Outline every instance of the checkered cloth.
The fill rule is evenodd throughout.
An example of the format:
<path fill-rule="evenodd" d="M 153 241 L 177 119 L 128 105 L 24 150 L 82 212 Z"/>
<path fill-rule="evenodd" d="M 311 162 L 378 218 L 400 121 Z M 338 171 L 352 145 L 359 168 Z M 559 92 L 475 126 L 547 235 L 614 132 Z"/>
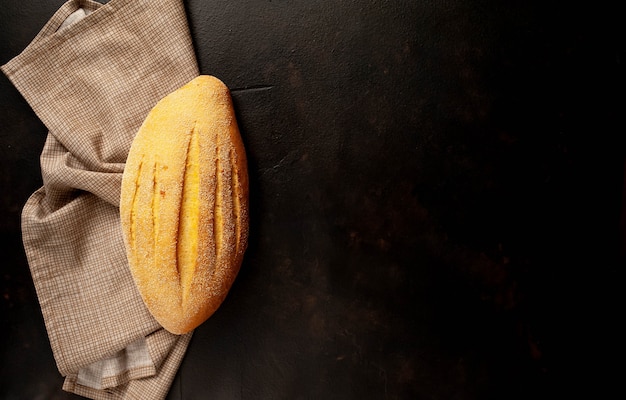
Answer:
<path fill-rule="evenodd" d="M 159 99 L 199 75 L 182 0 L 111 0 L 105 5 L 89 0 L 70 0 L 61 7 L 26 49 L 1 68 L 50 131 L 41 156 L 43 186 L 30 197 L 22 212 L 23 241 L 54 356 L 60 373 L 65 377 L 64 390 L 95 399 L 160 399 L 166 396 L 189 343 L 190 335 L 175 336 L 162 329 L 146 309 L 131 278 L 123 244 L 118 209 L 122 173 L 132 139 L 147 114 Z"/>

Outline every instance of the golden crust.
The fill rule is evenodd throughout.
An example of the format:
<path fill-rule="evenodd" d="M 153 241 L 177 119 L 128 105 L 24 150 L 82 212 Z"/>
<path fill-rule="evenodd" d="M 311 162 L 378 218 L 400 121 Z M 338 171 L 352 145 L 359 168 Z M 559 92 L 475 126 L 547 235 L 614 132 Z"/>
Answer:
<path fill-rule="evenodd" d="M 239 270 L 247 244 L 248 234 L 248 181 L 246 157 L 228 88 L 215 77 L 202 75 L 165 97 L 151 110 L 133 141 L 126 164 L 122 181 L 120 208 L 121 223 L 131 272 L 140 293 L 149 311 L 164 328 L 176 335 L 191 331 L 211 316 L 224 300 Z"/>

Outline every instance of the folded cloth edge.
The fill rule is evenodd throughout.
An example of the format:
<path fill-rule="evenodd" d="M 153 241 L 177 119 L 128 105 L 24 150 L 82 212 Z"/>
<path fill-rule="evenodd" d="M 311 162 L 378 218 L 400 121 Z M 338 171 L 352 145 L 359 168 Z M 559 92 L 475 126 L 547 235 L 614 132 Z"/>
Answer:
<path fill-rule="evenodd" d="M 49 44 L 45 42 L 52 40 L 66 40 L 59 35 L 54 35 L 61 27 L 70 15 L 82 8 L 89 11 L 89 14 L 117 0 L 112 0 L 106 4 L 102 4 L 92 0 L 68 0 L 60 6 L 60 7 L 49 19 L 30 42 L 22 51 L 19 56 L 13 58 L 0 67 L 1 70 L 8 76 L 15 71 L 36 58 L 41 51 L 45 51 Z M 68 35 L 64 32 L 63 36 Z"/>
<path fill-rule="evenodd" d="M 96 400 L 141 399 L 162 399 L 166 397 L 182 361 L 184 357 L 186 350 L 193 335 L 193 331 L 188 334 L 177 336 L 175 344 L 163 362 L 159 374 L 153 376 L 140 379 L 131 380 L 119 386 L 102 389 L 97 389 L 79 384 L 75 375 L 66 377 L 63 386 L 63 390 Z"/>
<path fill-rule="evenodd" d="M 125 349 L 112 356 L 98 361 L 87 366 L 79 369 L 77 376 L 77 383 L 84 386 L 88 386 L 97 389 L 103 389 L 120 385 L 132 379 L 137 379 L 153 375 L 157 372 L 154 364 L 150 356 L 145 338 L 141 338 L 129 344 Z"/>

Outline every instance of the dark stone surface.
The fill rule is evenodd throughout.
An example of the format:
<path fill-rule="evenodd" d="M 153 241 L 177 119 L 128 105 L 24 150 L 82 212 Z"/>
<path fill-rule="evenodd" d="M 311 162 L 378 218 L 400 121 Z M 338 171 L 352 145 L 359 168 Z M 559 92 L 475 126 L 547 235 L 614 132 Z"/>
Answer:
<path fill-rule="evenodd" d="M 609 362 L 621 358 L 621 282 L 617 277 L 625 262 L 620 226 L 624 162 L 624 44 L 617 10 L 595 6 L 577 8 L 570 3 L 529 1 L 228 1 L 186 0 L 186 7 L 202 73 L 216 75 L 231 87 L 249 159 L 252 215 L 250 244 L 242 270 L 224 306 L 196 332 L 168 399 L 538 399 L 585 391 L 597 399 L 617 388 L 622 378 Z M 47 131 L 6 78 L 0 76 L 0 232 L 3 245 L 0 362 L 0 398 L 56 399 L 77 398 L 62 391 L 20 241 L 19 212 L 27 197 L 40 185 L 38 158 Z M 63 1 L 28 0 L 0 6 L 0 64 L 19 54 Z"/>

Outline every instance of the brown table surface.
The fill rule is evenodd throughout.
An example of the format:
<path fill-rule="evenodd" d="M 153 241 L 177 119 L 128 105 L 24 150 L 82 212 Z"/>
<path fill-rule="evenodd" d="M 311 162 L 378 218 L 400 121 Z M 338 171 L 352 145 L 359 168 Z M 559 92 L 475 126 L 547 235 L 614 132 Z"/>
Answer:
<path fill-rule="evenodd" d="M 620 363 L 621 282 L 617 277 L 624 264 L 620 225 L 624 161 L 624 42 L 619 36 L 622 17 L 616 10 L 592 4 L 580 9 L 570 2 L 470 0 L 424 1 L 186 0 L 185 4 L 202 73 L 217 75 L 231 87 L 249 159 L 251 186 L 251 238 L 242 271 L 222 308 L 196 332 L 168 399 L 519 399 L 560 398 L 566 392 L 589 393 L 594 399 L 621 387 L 623 379 L 611 362 Z M 20 240 L 19 215 L 26 198 L 41 185 L 38 160 L 47 131 L 5 76 L 0 77 L 0 231 L 3 248 L 1 283 L 0 399 L 77 399 L 62 391 Z M 20 53 L 63 0 L 3 1 L 0 10 L 0 64 Z"/>

